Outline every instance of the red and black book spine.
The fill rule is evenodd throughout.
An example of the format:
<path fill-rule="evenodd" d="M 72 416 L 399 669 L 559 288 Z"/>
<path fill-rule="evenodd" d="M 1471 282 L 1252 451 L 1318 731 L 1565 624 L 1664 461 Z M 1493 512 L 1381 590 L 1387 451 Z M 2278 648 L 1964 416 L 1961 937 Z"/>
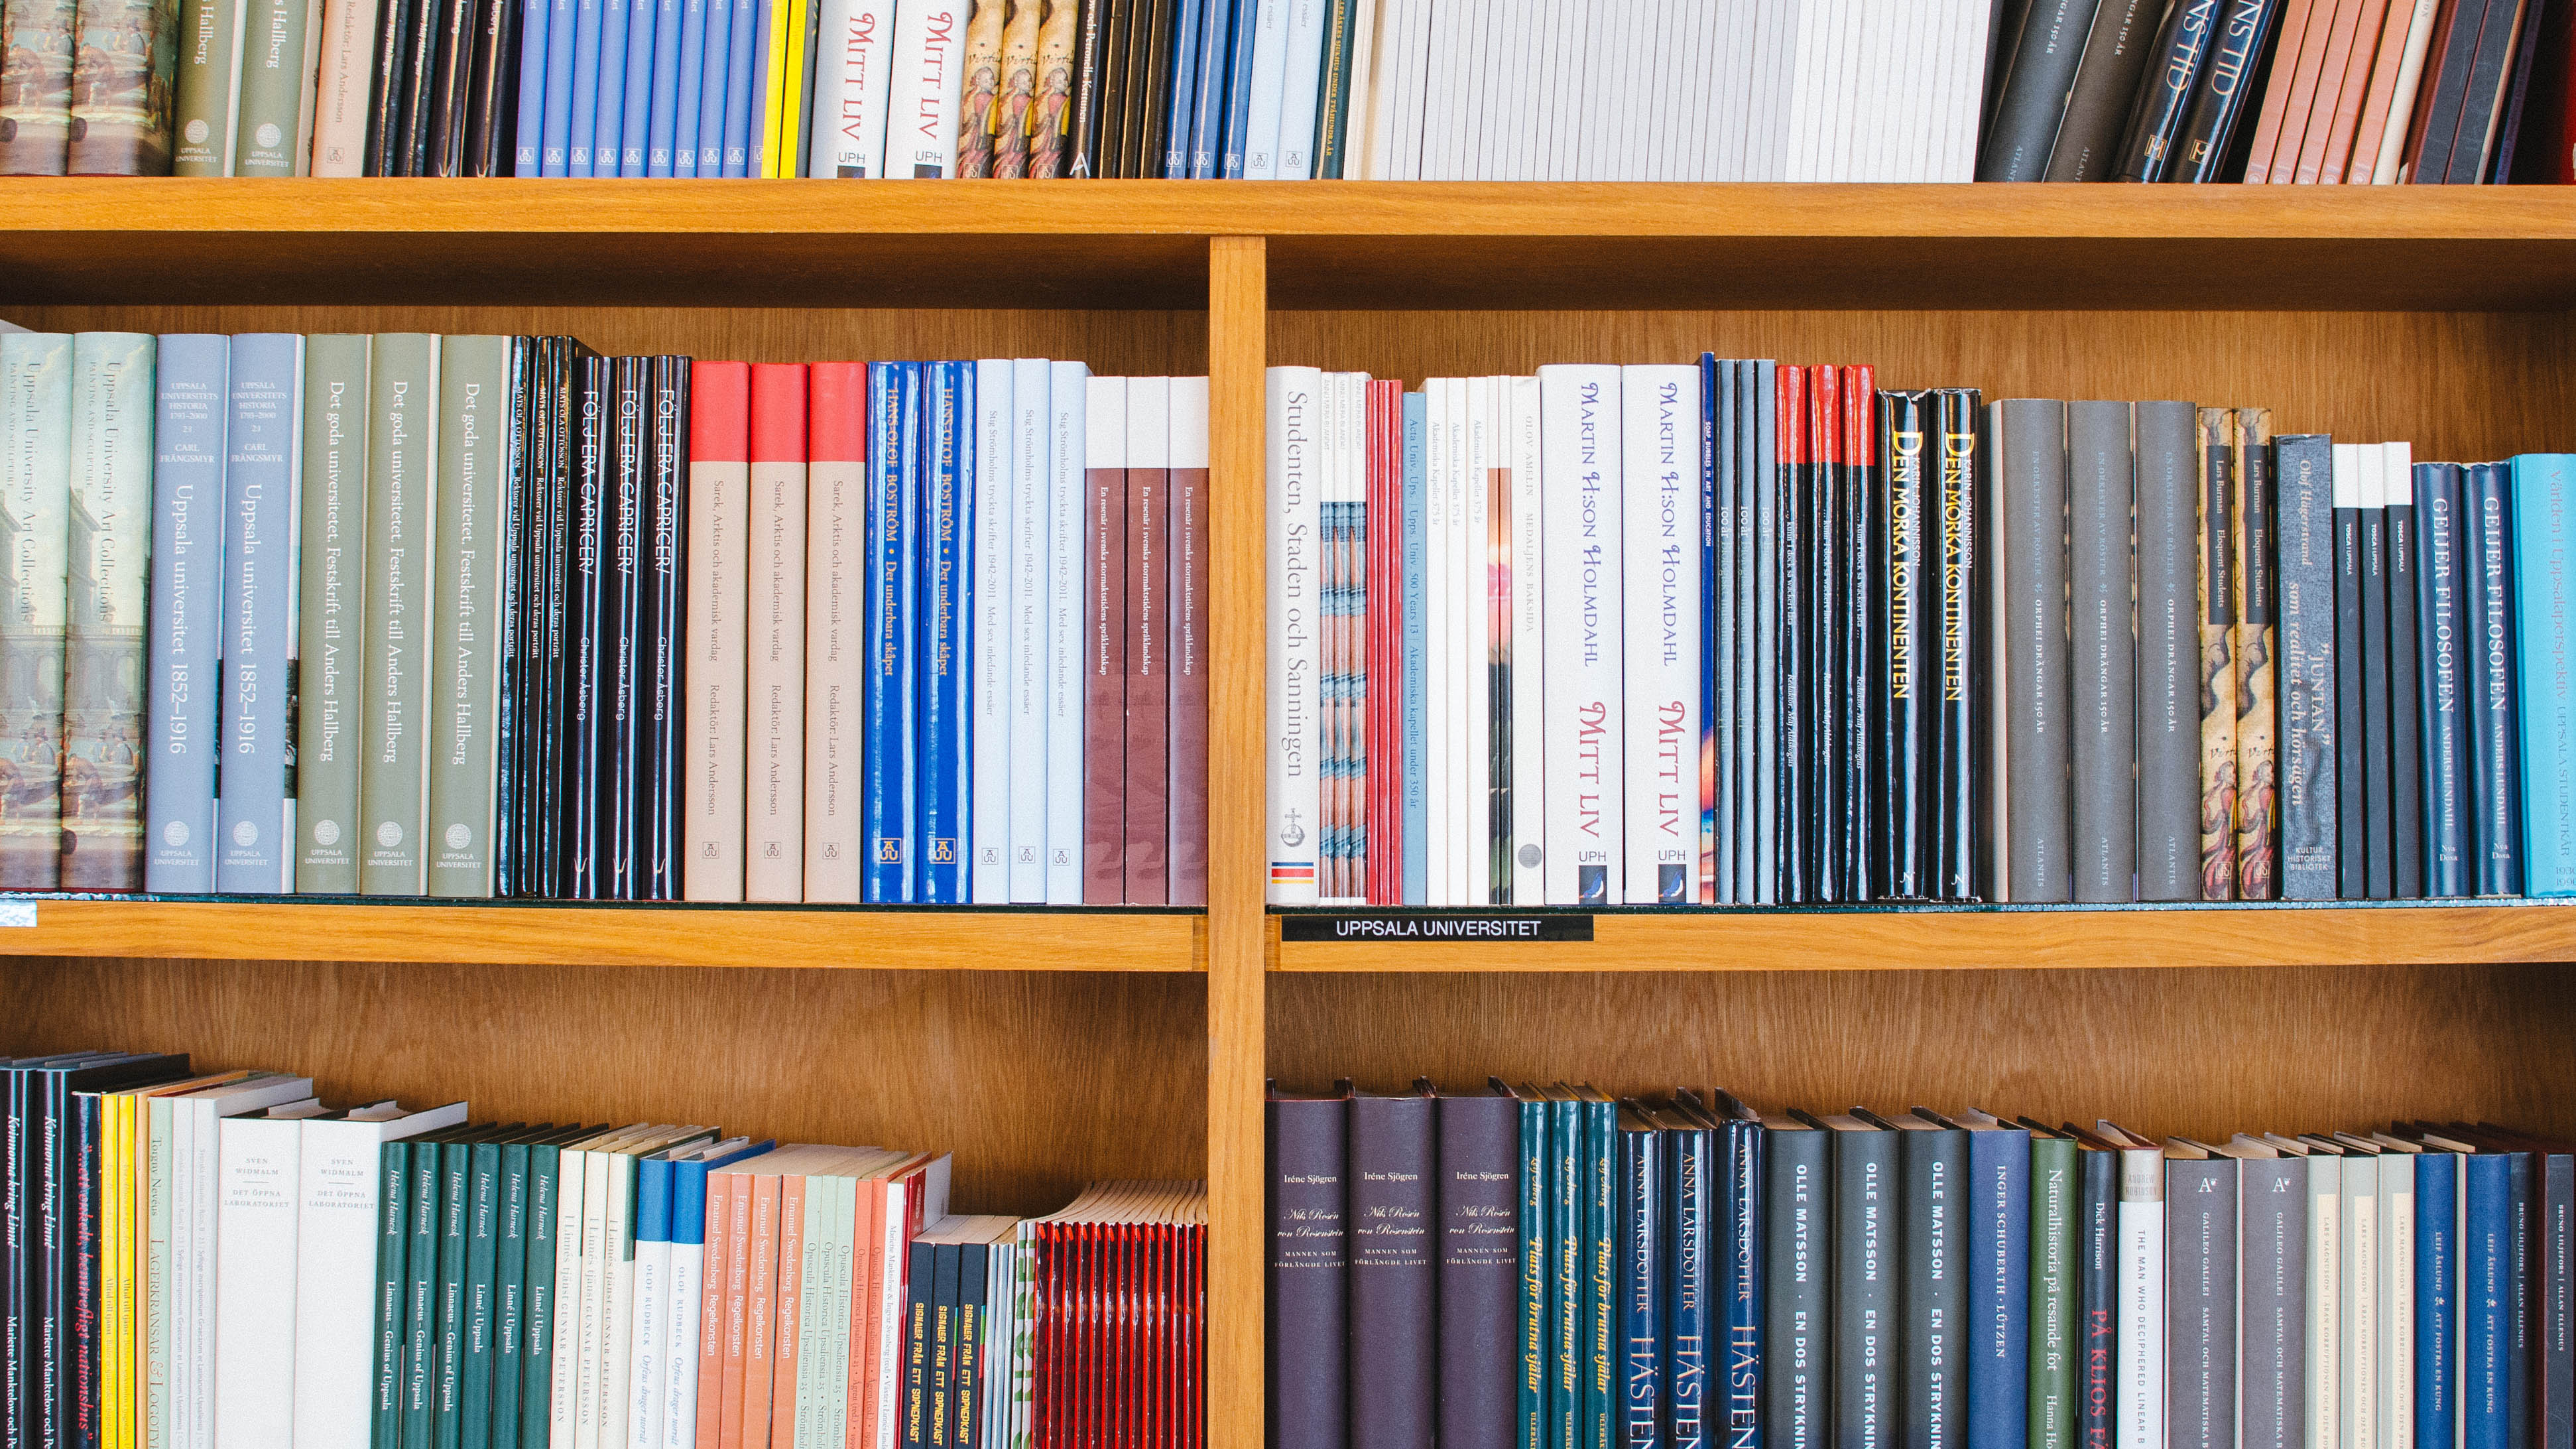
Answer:
<path fill-rule="evenodd" d="M 1127 905 L 1164 905 L 1171 899 L 1168 866 L 1170 709 L 1172 696 L 1168 655 L 1171 614 L 1167 558 L 1170 533 L 1169 466 L 1136 466 L 1141 462 L 1164 464 L 1169 455 L 1152 439 L 1139 446 L 1138 424 L 1169 426 L 1161 408 L 1139 409 L 1134 393 L 1164 383 L 1164 379 L 1131 382 L 1129 466 L 1125 471 L 1127 506 L 1126 654 L 1124 880 Z"/>
<path fill-rule="evenodd" d="M 1807 473 L 1817 561 L 1811 586 L 1814 669 L 1810 672 L 1810 763 L 1819 803 L 1814 857 L 1817 898 L 1829 902 L 1848 901 L 1849 788 L 1843 744 L 1852 726 L 1844 684 L 1853 661 L 1848 656 L 1848 584 L 1851 539 L 1844 504 L 1845 465 L 1841 421 L 1842 367 L 1822 365 L 1810 368 L 1810 466 Z"/>
<path fill-rule="evenodd" d="M 1814 723 L 1808 700 L 1814 664 L 1807 651 L 1812 611 L 1808 593 L 1814 532 L 1806 486 L 1806 367 L 1784 364 L 1776 369 L 1776 458 L 1780 541 L 1777 753 L 1781 775 L 1776 795 L 1778 903 L 1793 904 L 1810 900 L 1814 889 L 1810 858 L 1812 776 L 1807 764 Z"/>
<path fill-rule="evenodd" d="M 1847 900 L 1870 898 L 1869 865 L 1877 849 L 1876 813 L 1880 782 L 1875 769 L 1885 750 L 1885 720 L 1873 684 L 1871 666 L 1883 633 L 1878 612 L 1873 606 L 1884 558 L 1870 542 L 1883 534 L 1877 507 L 1874 367 L 1861 365 L 1843 368 L 1841 412 L 1847 576 L 1843 606 L 1845 622 L 1844 669 L 1834 677 L 1846 700 L 1845 730 L 1838 742 L 1846 788 L 1846 843 L 1844 869 Z"/>
<path fill-rule="evenodd" d="M 1127 598 L 1128 556 L 1127 488 L 1122 450 L 1118 467 L 1090 466 L 1085 472 L 1085 650 L 1084 893 L 1085 905 L 1126 904 L 1123 851 L 1126 830 Z M 1107 420 L 1094 417 L 1090 426 L 1099 430 Z"/>

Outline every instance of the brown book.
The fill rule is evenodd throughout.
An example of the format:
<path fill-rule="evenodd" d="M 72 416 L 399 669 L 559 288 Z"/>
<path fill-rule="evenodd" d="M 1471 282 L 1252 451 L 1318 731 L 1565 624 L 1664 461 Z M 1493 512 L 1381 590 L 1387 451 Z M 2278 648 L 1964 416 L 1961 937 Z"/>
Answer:
<path fill-rule="evenodd" d="M 2363 0 L 2359 21 L 2329 128 L 2317 184 L 2341 185 L 2353 152 L 2363 106 L 2366 101 L 2390 0 Z"/>
<path fill-rule="evenodd" d="M 1187 906 L 1208 904 L 1208 658 L 1206 646 L 1208 579 L 1208 379 L 1188 376 L 1170 382 L 1169 571 L 1170 629 L 1167 642 L 1170 687 L 1169 848 L 1170 904 Z"/>
<path fill-rule="evenodd" d="M 2420 0 L 2391 0 L 2378 43 L 2370 85 L 2362 108 L 2356 139 L 2345 173 L 2346 184 L 2369 184 L 2375 181 L 2376 164 L 2389 126 L 2404 126 L 2409 118 L 2395 115 L 2396 93 L 2406 53 L 2411 49 L 2416 17 L 2424 8 Z"/>
<path fill-rule="evenodd" d="M 2367 0 L 2338 0 L 2309 116 L 2296 159 L 2293 179 L 2296 184 L 2317 184 L 2352 52 L 2356 45 L 2361 12 Z"/>
<path fill-rule="evenodd" d="M 2303 28 L 2295 68 L 2288 68 L 2286 57 L 2274 65 L 2276 77 L 2288 70 L 2289 89 L 2286 95 L 2281 128 L 2266 174 L 2272 184 L 2290 184 L 2295 178 L 2297 158 L 2311 120 L 2336 11 L 2358 0 L 2312 0 L 2310 13 Z"/>
<path fill-rule="evenodd" d="M 2231 544 L 2232 650 L 2239 676 L 2236 730 L 2237 786 L 2237 897 L 2246 900 L 2270 900 L 2278 897 L 2279 815 L 2277 681 L 2277 584 L 2272 565 L 2278 531 L 2272 451 L 2272 416 L 2269 409 L 2249 408 L 2237 412 L 2238 446 Z"/>
<path fill-rule="evenodd" d="M 2247 185 L 2288 179 L 2286 169 L 2278 178 L 2272 174 L 2274 160 L 2302 75 L 2300 62 L 2312 32 L 2321 43 L 2324 29 L 2322 22 L 2311 27 L 2312 17 L 2330 14 L 2334 0 L 2289 0 L 2283 13 L 2270 80 L 2266 87 L 2243 178 Z M 2313 70 L 2304 74 L 2312 101 Z"/>
<path fill-rule="evenodd" d="M 1168 651 L 1170 577 L 1167 556 L 1169 534 L 1170 378 L 1129 378 L 1127 408 L 1126 529 L 1127 533 L 1124 862 L 1125 902 L 1130 905 L 1168 905 L 1170 686 Z"/>
<path fill-rule="evenodd" d="M 1086 661 L 1084 711 L 1083 902 L 1089 905 L 1125 905 L 1123 859 L 1126 825 L 1127 550 L 1126 407 L 1129 379 L 1093 377 L 1088 382 L 1086 423 L 1084 628 Z"/>
<path fill-rule="evenodd" d="M 2237 709 L 2239 673 L 2233 647 L 2232 551 L 2238 426 L 2234 409 L 2201 408 L 2198 415 L 2198 517 L 2199 529 L 2198 614 L 2201 678 L 2202 900 L 2236 900 L 2237 862 Z"/>

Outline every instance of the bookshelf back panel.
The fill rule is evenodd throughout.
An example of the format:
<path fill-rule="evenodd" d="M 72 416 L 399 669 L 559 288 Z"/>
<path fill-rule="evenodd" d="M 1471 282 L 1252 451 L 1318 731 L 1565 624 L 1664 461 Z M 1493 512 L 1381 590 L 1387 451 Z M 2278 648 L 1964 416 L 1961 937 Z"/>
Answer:
<path fill-rule="evenodd" d="M 2564 1073 L 2569 1041 L 2576 1038 L 2576 1000 L 2556 965 L 1991 972 L 1717 973 L 1702 975 L 1273 975 L 1268 1001 L 1268 1072 L 1281 1082 L 1318 1087 L 1341 1075 L 1384 1091 L 1426 1074 L 1452 1089 L 1481 1084 L 1490 1073 L 1518 1081 L 1589 1080 L 1614 1093 L 1660 1092 L 1677 1085 L 1725 1086 L 1762 1108 L 1971 1108 L 2088 1123 L 2103 1115 L 2151 1135 L 2344 1129 L 2393 1117 L 2486 1118 L 2576 1137 L 2576 1086 Z"/>
<path fill-rule="evenodd" d="M 1137 311 L 667 307 L 67 305 L 0 309 L 0 316 L 34 329 L 233 333 L 271 331 L 308 333 L 421 331 L 448 334 L 569 334 L 606 353 L 665 353 L 756 362 L 784 362 L 1041 356 L 1083 362 L 1102 375 L 1196 375 L 1205 371 L 1207 330 L 1204 312 Z"/>
<path fill-rule="evenodd" d="M 1270 363 L 1361 370 L 1418 386 L 1424 377 L 1530 372 L 1545 362 L 1689 363 L 1708 350 L 1723 356 L 1873 364 L 1882 386 L 1979 386 L 1989 397 L 2185 398 L 2213 404 L 2271 406 L 2277 432 L 2322 431 L 2352 440 L 2409 439 L 2419 459 L 2482 460 L 2518 452 L 2576 450 L 2576 350 L 2565 314 L 2483 313 L 1991 311 L 1465 312 L 1273 311 L 1268 324 Z"/>
<path fill-rule="evenodd" d="M 1204 1177 L 1207 1061 L 1204 982 L 1194 976 L 1013 972 L 960 973 L 31 959 L 0 966 L 0 1057 L 97 1046 L 190 1051 L 203 1067 L 272 1067 L 312 1074 L 326 1102 L 470 1100 L 477 1120 L 695 1121 L 786 1139 L 952 1150 L 958 1210 L 1036 1213 L 1055 1210 L 1092 1179 Z"/>

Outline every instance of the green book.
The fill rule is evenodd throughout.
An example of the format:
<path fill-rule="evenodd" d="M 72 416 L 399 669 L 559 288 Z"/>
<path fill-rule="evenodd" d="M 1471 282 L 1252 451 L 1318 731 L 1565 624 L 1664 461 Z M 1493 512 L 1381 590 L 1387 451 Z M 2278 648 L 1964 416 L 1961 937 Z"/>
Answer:
<path fill-rule="evenodd" d="M 354 894 L 359 888 L 360 697 L 364 543 L 371 338 L 362 334 L 315 335 L 307 339 L 300 524 L 298 770 L 298 840 L 295 861 L 295 890 L 305 894 Z"/>
<path fill-rule="evenodd" d="M 1581 1333 L 1582 1404 L 1577 1437 L 1578 1449 L 1613 1449 L 1613 1416 L 1624 1400 L 1613 1388 L 1618 1308 L 1615 1289 L 1617 1248 L 1615 1203 L 1618 1185 L 1616 1150 L 1616 1103 L 1595 1088 L 1579 1087 L 1582 1122 L 1582 1304 Z"/>
<path fill-rule="evenodd" d="M 464 1316 L 458 1398 L 462 1445 L 467 1449 L 487 1449 L 489 1442 L 495 1305 L 498 1265 L 502 1142 L 497 1138 L 473 1144 L 470 1150 L 464 1274 Z"/>
<path fill-rule="evenodd" d="M 319 0 L 253 0 L 249 6 L 242 49 L 237 123 L 234 127 L 234 175 L 248 177 L 291 177 L 308 174 L 321 30 Z"/>
<path fill-rule="evenodd" d="M 1582 1134 L 1581 1105 L 1562 1083 L 1548 1093 L 1551 1153 L 1547 1239 L 1551 1270 L 1548 1291 L 1550 1379 L 1548 1449 L 1576 1449 L 1582 1404 L 1582 1379 L 1578 1349 L 1581 1341 L 1583 1180 L 1580 1147 Z"/>
<path fill-rule="evenodd" d="M 66 333 L 0 334 L 0 454 L 0 782 L 0 889 L 53 889 L 59 882 L 63 664 L 66 621 L 66 556 L 71 465 L 74 338 Z M 21 6 L 7 10 L 14 37 Z M 0 124 L 9 109 L 0 101 Z"/>
<path fill-rule="evenodd" d="M 142 827 L 145 621 L 149 594 L 153 499 L 156 341 L 151 334 L 83 332 L 74 339 L 71 467 L 66 515 L 68 607 L 64 646 L 60 885 L 69 890 L 130 891 L 143 887 Z"/>
<path fill-rule="evenodd" d="M 438 1272 L 441 1145 L 452 1132 L 416 1139 L 412 1145 L 404 1295 L 406 1319 L 402 1396 L 402 1449 L 428 1449 L 433 1433 L 436 1360 L 436 1288 Z"/>
<path fill-rule="evenodd" d="M 557 1140 L 530 1146 L 526 1267 L 527 1309 L 520 1397 L 520 1443 L 530 1449 L 550 1443 L 554 1299 L 557 1254 L 556 1227 L 561 1141 L 579 1141 L 585 1132 L 577 1127 Z"/>
<path fill-rule="evenodd" d="M 381 1232 L 377 1260 L 377 1299 L 375 1307 L 376 1368 L 369 1449 L 401 1449 L 403 1369 L 407 1322 L 406 1308 L 412 1144 L 409 1139 L 394 1139 L 381 1144 L 380 1179 Z"/>
<path fill-rule="evenodd" d="M 1516 1341 L 1520 1358 L 1516 1380 L 1518 1438 L 1524 1449 L 1536 1449 L 1546 1444 L 1548 1391 L 1547 1361 L 1549 1284 L 1547 1239 L 1550 1172 L 1549 1106 L 1543 1093 L 1527 1084 L 1509 1088 L 1518 1105 L 1520 1159 L 1519 1206 L 1519 1318 Z"/>
<path fill-rule="evenodd" d="M 489 1421 L 492 1449 L 515 1449 L 520 1442 L 519 1421 L 521 1378 L 524 1358 L 529 1199 L 530 1140 L 501 1145 L 499 1176 L 500 1198 L 495 1260 Z M 551 1134 L 541 1129 L 538 1139 Z"/>
<path fill-rule="evenodd" d="M 440 356 L 440 403 L 433 614 L 434 656 L 428 767 L 428 884 L 433 896 L 473 898 L 493 896 L 498 750 L 501 584 L 507 529 L 506 497 L 515 469 L 510 455 L 512 382 L 524 339 L 502 336 L 445 337 Z"/>
<path fill-rule="evenodd" d="M 2077 1296 L 2076 1239 L 2080 1197 L 2077 1145 L 2073 1139 L 2024 1119 L 2031 1132 L 2031 1159 L 2029 1292 L 2028 1449 L 2074 1449 Z"/>
<path fill-rule="evenodd" d="M 479 1131 L 467 1134 L 468 1140 L 451 1140 L 440 1144 L 436 1302 L 437 1322 L 434 1378 L 431 1393 L 434 1415 L 432 1444 L 438 1449 L 461 1449 L 461 1394 L 468 1226 L 471 1211 L 473 1138 L 484 1135 Z"/>
<path fill-rule="evenodd" d="M 175 128 L 171 172 L 179 177 L 218 177 L 230 174 L 235 151 L 234 130 L 238 115 L 246 17 L 244 0 L 182 0 L 175 83 Z"/>
<path fill-rule="evenodd" d="M 363 833 L 360 885 L 366 895 L 417 896 L 426 893 L 425 859 L 420 838 L 426 811 L 428 682 L 431 645 L 430 571 L 434 557 L 437 384 L 441 338 L 425 334 L 380 334 L 374 339 L 366 478 L 360 807 Z"/>

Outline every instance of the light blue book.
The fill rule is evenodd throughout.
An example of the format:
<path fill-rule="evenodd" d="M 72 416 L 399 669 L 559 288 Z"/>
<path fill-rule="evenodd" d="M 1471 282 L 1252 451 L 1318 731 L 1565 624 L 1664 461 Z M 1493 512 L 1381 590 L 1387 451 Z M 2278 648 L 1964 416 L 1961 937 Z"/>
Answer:
<path fill-rule="evenodd" d="M 1274 165 L 1274 180 L 1305 180 L 1313 178 L 1317 115 L 1325 34 L 1324 17 L 1326 5 L 1299 0 L 1286 8 L 1284 81 Z"/>
<path fill-rule="evenodd" d="M 694 83 L 683 76 L 680 132 L 675 151 L 674 175 L 717 177 L 723 173 L 723 124 L 727 111 L 730 43 L 734 9 L 733 0 L 703 0 L 703 13 L 697 25 L 700 54 Z"/>
<path fill-rule="evenodd" d="M 1049 397 L 1052 436 L 1043 557 L 1046 562 L 1044 689 L 1046 722 L 1045 903 L 1077 906 L 1083 899 L 1085 725 L 1082 639 L 1084 500 L 1087 455 L 1090 376 L 1086 363 L 1059 361 L 1050 364 Z"/>
<path fill-rule="evenodd" d="M 1245 7 L 1254 11 L 1249 29 L 1252 39 L 1251 73 L 1242 142 L 1243 168 L 1240 173 L 1245 179 L 1264 180 L 1275 178 L 1287 58 L 1287 11 L 1292 0 L 1246 0 Z M 1238 30 L 1245 28 L 1242 17 L 1238 16 Z"/>
<path fill-rule="evenodd" d="M 226 520 L 223 550 L 223 767 L 218 780 L 216 890 L 230 894 L 282 894 L 290 890 L 295 801 L 291 792 L 290 704 L 295 690 L 298 508 L 304 337 L 291 334 L 243 334 L 232 339 L 227 430 Z"/>
<path fill-rule="evenodd" d="M 656 176 L 695 177 L 697 124 L 705 77 L 704 63 L 708 4 L 703 0 L 680 0 L 677 33 L 678 53 L 672 75 L 670 125 L 666 128 L 661 125 L 660 93 L 656 97 L 656 145 L 668 153 L 668 170 L 647 172 Z M 657 57 L 664 51 L 657 37 Z"/>
<path fill-rule="evenodd" d="M 622 73 L 626 82 L 623 93 L 622 150 L 618 174 L 624 177 L 642 177 L 649 174 L 652 124 L 656 91 L 668 89 L 670 78 L 660 75 L 662 51 L 657 44 L 665 27 L 673 32 L 674 43 L 669 52 L 671 63 L 676 68 L 677 0 L 630 0 L 626 58 Z"/>
<path fill-rule="evenodd" d="M 758 39 L 763 32 L 764 0 L 732 0 L 727 54 L 722 133 L 722 177 L 737 178 L 753 174 L 751 167 L 752 134 L 759 110 L 761 70 Z M 700 174 L 707 174 L 703 162 Z"/>
<path fill-rule="evenodd" d="M 593 149 L 598 118 L 606 0 L 575 0 L 574 30 L 575 42 L 565 102 L 569 109 L 569 146 L 566 175 L 577 177 L 594 176 Z M 622 48 L 617 52 L 622 66 Z"/>
<path fill-rule="evenodd" d="M 1166 179 L 1186 179 L 1190 174 L 1192 128 L 1199 86 L 1202 10 L 1222 7 L 1224 0 L 1175 0 L 1173 7 L 1175 21 L 1171 47 L 1172 85 L 1166 108 L 1166 144 L 1160 175 Z"/>
<path fill-rule="evenodd" d="M 2534 454 L 2513 458 L 2511 556 L 2517 580 L 2513 594 L 2523 803 L 2524 891 L 2531 896 L 2576 896 L 2576 455 Z"/>
<path fill-rule="evenodd" d="M 522 6 L 513 176 L 541 176 L 549 29 L 553 8 L 551 0 L 528 0 Z"/>
<path fill-rule="evenodd" d="M 166 894 L 206 894 L 214 891 L 215 789 L 220 716 L 221 604 L 230 338 L 220 335 L 178 334 L 160 338 L 156 415 L 150 635 L 147 656 L 146 891 Z"/>
<path fill-rule="evenodd" d="M 573 99 L 580 42 L 580 0 L 531 0 L 532 5 L 542 5 L 550 12 L 546 24 L 548 43 L 544 56 L 544 87 L 541 174 L 548 177 L 569 176 L 569 150 L 574 108 Z"/>
<path fill-rule="evenodd" d="M 1778 672 L 1769 662 L 1779 659 L 1779 503 L 1777 481 L 1777 362 L 1765 360 L 1753 363 L 1753 450 L 1755 599 L 1754 650 L 1754 858 L 1751 901 L 1757 904 L 1777 904 L 1778 867 L 1777 810 L 1780 769 L 1777 751 Z"/>
<path fill-rule="evenodd" d="M 1402 474 L 1402 719 L 1401 724 L 1402 904 L 1428 903 L 1428 744 L 1425 727 L 1428 641 L 1425 592 L 1427 569 L 1426 468 L 1427 396 L 1417 391 L 1403 395 Z"/>
<path fill-rule="evenodd" d="M 652 0 L 600 0 L 594 130 L 590 176 L 615 177 L 622 174 L 622 143 L 624 138 L 632 35 L 639 8 L 648 14 Z M 640 84 L 649 86 L 649 69 L 637 78 Z M 649 19 L 645 26 L 649 39 Z"/>

